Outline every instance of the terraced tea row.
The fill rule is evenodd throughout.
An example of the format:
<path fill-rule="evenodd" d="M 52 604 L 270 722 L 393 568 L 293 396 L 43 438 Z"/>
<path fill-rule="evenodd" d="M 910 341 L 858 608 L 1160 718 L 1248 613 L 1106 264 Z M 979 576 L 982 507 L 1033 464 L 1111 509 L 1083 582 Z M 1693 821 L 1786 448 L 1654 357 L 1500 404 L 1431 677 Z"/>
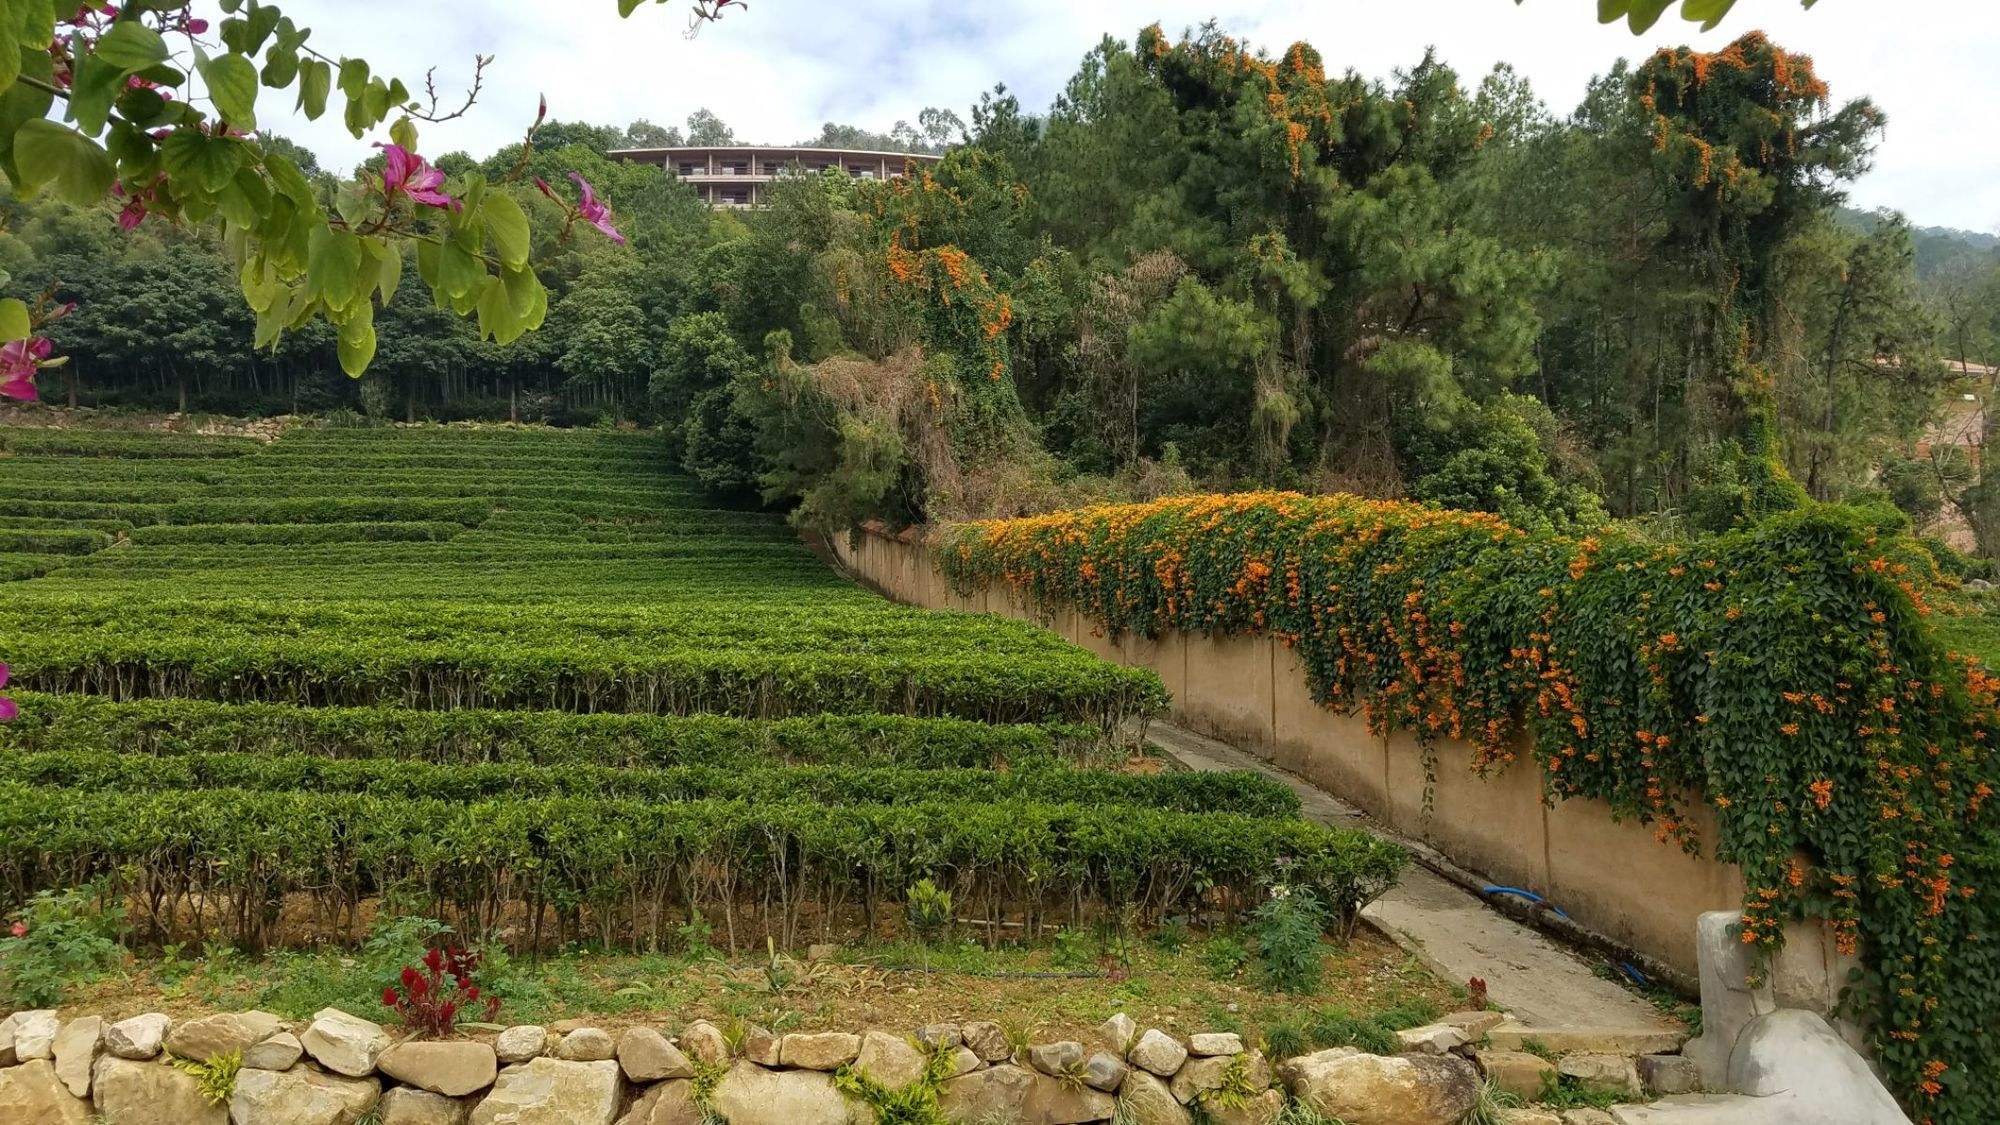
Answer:
<path fill-rule="evenodd" d="M 25 718 L 0 730 L 0 894 L 110 879 L 157 941 L 222 939 L 242 946 L 355 937 L 363 902 L 418 902 L 465 930 L 543 948 L 551 940 L 646 946 L 698 914 L 747 935 L 875 931 L 913 880 L 930 877 L 952 890 L 965 914 L 1032 933 L 1047 920 L 1243 914 L 1280 861 L 1347 912 L 1385 885 L 1400 858 L 1392 848 L 1304 822 L 1289 791 L 1251 775 L 1129 772 L 1112 732 L 1165 704 L 1157 677 L 1102 661 L 1047 631 L 1003 619 L 898 608 L 834 575 L 775 514 L 721 509 L 667 470 L 651 436 L 431 428 L 295 429 L 268 443 L 169 434 L 0 432 L 0 572 L 47 573 L 8 585 L 0 606 L 0 651 L 13 665 Z"/>

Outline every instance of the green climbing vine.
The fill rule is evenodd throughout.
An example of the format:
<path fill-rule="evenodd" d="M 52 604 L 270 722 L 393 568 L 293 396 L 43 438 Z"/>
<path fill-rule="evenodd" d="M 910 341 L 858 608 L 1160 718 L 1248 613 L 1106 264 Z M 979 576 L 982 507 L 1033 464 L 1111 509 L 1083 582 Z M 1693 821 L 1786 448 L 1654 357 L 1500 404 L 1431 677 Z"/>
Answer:
<path fill-rule="evenodd" d="M 1495 771 L 1525 752 L 1541 770 L 1549 798 L 1594 797 L 1653 826 L 1661 839 L 1741 865 L 1747 884 L 1743 940 L 1769 952 L 1781 947 L 1787 922 L 1816 918 L 1864 967 L 1846 1002 L 1866 1025 L 1889 1082 L 1920 1120 L 1955 1124 L 2000 1120 L 1999 944 L 2000 820 L 1990 799 L 2000 781 L 1998 679 L 1944 649 L 1926 620 L 1923 560 L 1849 509 L 1812 505 L 1725 535 L 1667 544 L 1620 532 L 1582 539 L 1515 529 L 1493 516 L 1342 496 L 1261 493 L 1182 498 L 948 527 L 932 542 L 938 564 L 960 588 L 1004 580 L 1045 605 L 1070 605 L 1115 631 L 1271 635 L 1296 651 L 1319 703 L 1364 714 L 1374 730 L 1410 730 L 1425 744 L 1467 744 L 1474 768 Z"/>

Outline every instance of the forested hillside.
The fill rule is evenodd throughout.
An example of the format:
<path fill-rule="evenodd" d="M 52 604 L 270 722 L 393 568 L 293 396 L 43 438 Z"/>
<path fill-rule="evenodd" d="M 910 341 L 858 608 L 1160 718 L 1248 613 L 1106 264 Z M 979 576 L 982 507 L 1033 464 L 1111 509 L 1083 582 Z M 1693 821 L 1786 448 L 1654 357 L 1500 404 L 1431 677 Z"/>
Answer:
<path fill-rule="evenodd" d="M 1536 91 L 1505 67 L 1475 80 L 1428 56 L 1383 82 L 1354 74 L 1307 43 L 1267 52 L 1205 26 L 1178 38 L 1155 27 L 1093 49 L 1051 107 L 1025 107 L 1001 86 L 983 98 L 936 172 L 892 183 L 802 178 L 780 186 L 767 210 L 711 214 L 662 170 L 607 159 L 614 147 L 738 139 L 705 110 L 682 129 L 546 125 L 526 159 L 529 178 L 582 171 L 614 205 L 630 246 L 559 241 L 568 214 L 519 181 L 551 302 L 546 327 L 500 348 L 408 283 L 376 318 L 379 353 L 358 384 L 340 375 L 330 330 L 311 322 L 259 354 L 227 257 L 205 235 L 150 221 L 131 236 L 61 203 L 11 204 L 0 255 L 15 292 L 80 302 L 51 332 L 70 366 L 44 379 L 50 400 L 249 412 L 355 410 L 386 417 L 658 422 L 682 464 L 717 493 L 796 506 L 802 521 L 1010 514 L 1085 499 L 1259 484 L 1411 497 L 1562 529 L 1655 514 L 1696 530 L 1730 525 L 1805 498 L 1901 502 L 1924 519 L 1955 505 L 1972 516 L 1990 492 L 1965 463 L 1912 463 L 1914 441 L 1964 386 L 1944 362 L 2000 359 L 2000 257 L 1893 215 L 1844 212 L 1844 186 L 1867 168 L 1885 118 L 1863 95 L 1753 32 L 1714 55 L 1670 50 L 1637 62 L 1611 60 L 1586 92 Z M 936 147 L 957 119 L 935 109 L 887 134 L 828 124 L 823 143 Z M 443 155 L 440 169 L 505 174 L 524 154 L 513 146 L 487 156 Z"/>

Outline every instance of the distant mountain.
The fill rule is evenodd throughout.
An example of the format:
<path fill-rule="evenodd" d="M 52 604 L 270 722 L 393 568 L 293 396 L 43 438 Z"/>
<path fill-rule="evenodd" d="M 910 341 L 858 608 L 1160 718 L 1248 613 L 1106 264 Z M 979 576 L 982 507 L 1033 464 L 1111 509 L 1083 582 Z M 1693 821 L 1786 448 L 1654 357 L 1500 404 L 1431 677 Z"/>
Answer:
<path fill-rule="evenodd" d="M 1912 228 L 1916 270 L 1920 278 L 1929 278 L 1967 261 L 1991 263 L 2000 256 L 2000 234 L 1973 231 L 1947 227 L 1924 226 Z M 1879 221 L 1877 212 L 1842 207 L 1839 213 L 1840 222 L 1865 233 L 1872 231 Z"/>

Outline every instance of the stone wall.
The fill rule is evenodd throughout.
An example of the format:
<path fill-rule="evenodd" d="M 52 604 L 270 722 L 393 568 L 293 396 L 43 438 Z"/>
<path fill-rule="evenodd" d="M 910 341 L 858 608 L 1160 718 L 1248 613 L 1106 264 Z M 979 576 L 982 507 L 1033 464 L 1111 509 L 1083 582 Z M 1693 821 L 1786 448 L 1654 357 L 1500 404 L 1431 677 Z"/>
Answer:
<path fill-rule="evenodd" d="M 0 1121 L 12 1125 L 705 1125 L 857 1125 L 875 1121 L 892 1093 L 904 1120 L 941 1120 L 968 1125 L 1064 1125 L 1116 1121 L 1134 1125 L 1272 1125 L 1295 1100 L 1353 1125 L 1458 1125 L 1477 1102 L 1482 1079 L 1531 1100 L 1554 1075 L 1623 1100 L 1692 1089 L 1691 1062 L 1679 1056 L 1567 1055 L 1556 1061 L 1484 1045 L 1501 1014 L 1467 1010 L 1397 1034 L 1397 1055 L 1378 1055 L 1340 1046 L 1275 1062 L 1235 1032 L 1196 1033 L 1181 1039 L 1115 1014 L 1081 1039 L 1032 1044 L 1015 1040 L 997 1022 L 938 1023 L 901 1034 L 878 1030 L 772 1033 L 759 1027 L 690 1022 L 673 1039 L 647 1023 L 611 1031 L 586 1025 L 483 1027 L 467 1038 L 420 1040 L 330 1007 L 297 1025 L 265 1012 L 220 1013 L 176 1021 L 156 1012 L 111 1023 L 93 1015 L 64 1020 L 52 1009 L 17 1012 L 0 1021 Z M 1504 1125 L 1555 1125 L 1554 1114 L 1507 1110 Z"/>
<path fill-rule="evenodd" d="M 1303 670 L 1292 651 L 1268 637 L 1168 634 L 1156 639 L 1107 635 L 1103 627 L 1067 607 L 1035 605 L 1004 584 L 961 595 L 935 570 L 917 532 L 896 536 L 874 526 L 833 538 L 829 548 L 850 572 L 893 599 L 921 606 L 993 613 L 1042 624 L 1110 660 L 1154 669 L 1173 695 L 1174 721 L 1252 751 L 1353 803 L 1396 832 L 1428 843 L 1461 866 L 1502 885 L 1538 893 L 1584 926 L 1693 977 L 1698 973 L 1694 921 L 1706 911 L 1738 908 L 1745 889 L 1739 868 L 1659 843 L 1648 826 L 1615 820 L 1608 805 L 1591 799 L 1544 804 L 1538 769 L 1523 753 L 1520 762 L 1488 777 L 1471 772 L 1471 747 L 1443 740 L 1437 744 L 1435 789 L 1426 808 L 1424 762 L 1413 737 L 1371 735 L 1360 717 L 1332 712 L 1312 700 Z M 1828 1011 L 1851 962 L 1837 956 L 1830 939 L 1816 927 L 1796 927 L 1776 972 L 1780 996 L 1789 1005 Z M 1692 804 L 1706 839 L 1714 839 L 1713 818 L 1699 802 Z"/>

